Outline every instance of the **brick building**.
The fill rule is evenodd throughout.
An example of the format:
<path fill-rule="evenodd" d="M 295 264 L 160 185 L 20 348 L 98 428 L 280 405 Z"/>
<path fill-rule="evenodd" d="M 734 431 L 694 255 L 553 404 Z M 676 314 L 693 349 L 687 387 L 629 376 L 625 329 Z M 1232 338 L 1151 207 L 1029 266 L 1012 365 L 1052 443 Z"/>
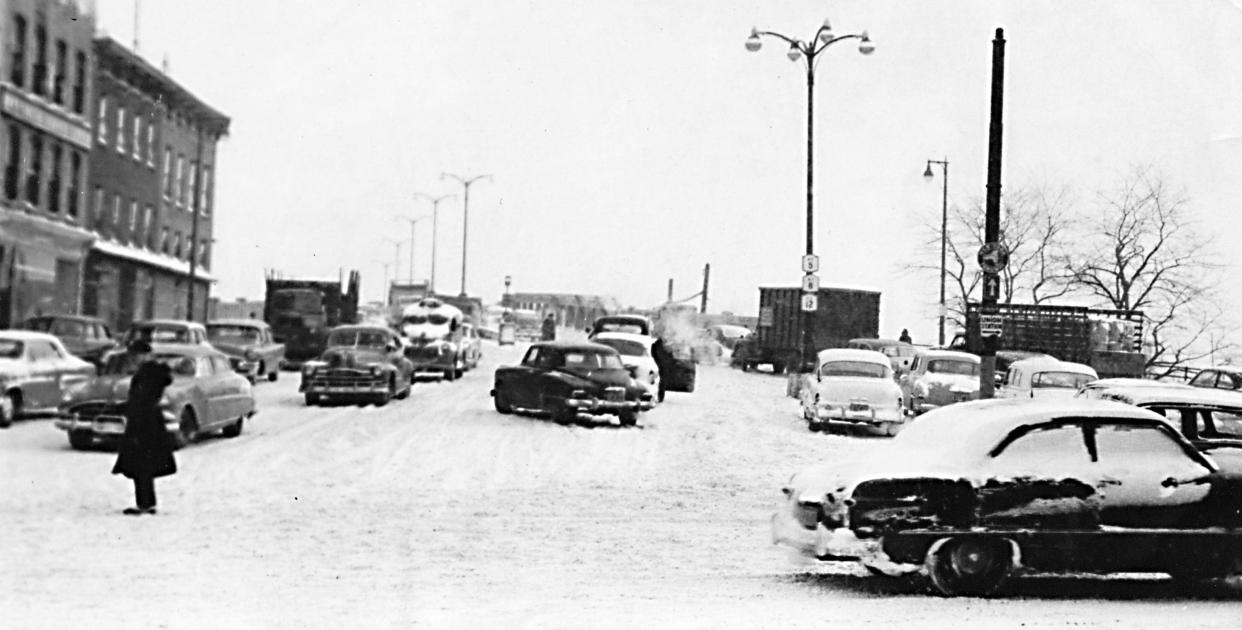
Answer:
<path fill-rule="evenodd" d="M 96 21 L 88 3 L 65 0 L 0 0 L 0 37 L 4 46 L 0 56 L 0 165 L 4 176 L 0 193 L 0 328 L 11 327 L 30 315 L 78 311 L 84 261 L 93 236 L 87 229 L 86 185 L 91 137 L 92 40 Z"/>
<path fill-rule="evenodd" d="M 507 295 L 507 299 L 501 301 L 509 308 L 533 310 L 543 315 L 552 312 L 558 325 L 574 328 L 584 328 L 590 325 L 597 317 L 618 312 L 619 306 L 615 300 L 603 296 L 555 293 L 533 293 L 515 292 Z"/>
<path fill-rule="evenodd" d="M 95 58 L 93 136 L 89 185 L 89 227 L 97 237 L 86 260 L 82 312 L 101 317 L 120 330 L 134 320 L 155 317 L 205 319 L 211 282 L 216 144 L 228 131 L 229 119 L 203 102 L 163 72 L 112 39 L 105 37 L 94 40 Z"/>

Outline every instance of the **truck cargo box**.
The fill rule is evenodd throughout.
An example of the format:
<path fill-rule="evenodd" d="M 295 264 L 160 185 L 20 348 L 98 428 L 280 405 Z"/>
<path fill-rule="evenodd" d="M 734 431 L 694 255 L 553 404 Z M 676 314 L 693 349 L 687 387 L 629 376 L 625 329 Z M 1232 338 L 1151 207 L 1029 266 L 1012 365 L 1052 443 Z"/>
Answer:
<path fill-rule="evenodd" d="M 741 362 L 744 370 L 759 364 L 770 364 L 778 373 L 788 366 L 797 366 L 802 348 L 802 324 L 805 314 L 801 309 L 801 287 L 761 287 L 758 323 L 753 342 L 746 345 L 747 357 Z M 880 301 L 881 293 L 876 291 L 821 287 L 818 293 L 818 308 L 813 317 L 811 355 L 823 349 L 848 347 L 849 339 L 863 337 L 878 338 Z"/>

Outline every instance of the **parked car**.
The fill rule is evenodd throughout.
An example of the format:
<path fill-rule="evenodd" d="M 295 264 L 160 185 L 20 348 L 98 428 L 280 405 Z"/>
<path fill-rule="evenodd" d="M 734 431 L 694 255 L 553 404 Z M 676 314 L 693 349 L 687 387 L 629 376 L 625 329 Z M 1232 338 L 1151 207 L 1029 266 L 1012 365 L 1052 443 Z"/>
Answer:
<path fill-rule="evenodd" d="M 1193 447 L 1157 413 L 1112 401 L 1069 399 L 993 399 L 960 404 L 931 411 L 861 461 L 834 468 L 822 465 L 797 473 L 783 488 L 785 499 L 771 520 L 773 539 L 817 559 L 859 561 L 874 571 L 894 575 L 925 570 L 936 588 L 944 595 L 989 595 L 1016 571 L 1104 573 L 1159 570 L 1185 578 L 1218 577 L 1242 571 L 1242 495 L 1238 476 L 1221 474 L 1216 463 Z"/>
<path fill-rule="evenodd" d="M 2 330 L 0 334 L 0 427 L 8 427 L 14 419 L 56 412 L 63 395 L 68 388 L 92 378 L 96 372 L 95 366 L 70 354 L 57 337 L 45 333 L 16 330 Z"/>
<path fill-rule="evenodd" d="M 1109 390 L 1116 387 L 1135 388 L 1149 387 L 1160 388 L 1188 388 L 1190 385 L 1169 381 L 1160 381 L 1151 379 L 1129 378 L 1103 378 L 1084 384 L 1075 397 L 1093 399 L 1101 398 Z"/>
<path fill-rule="evenodd" d="M 1040 358 L 1056 358 L 1043 353 L 1025 351 L 997 350 L 995 357 L 994 386 L 998 390 L 1004 386 L 1009 372 L 1009 368 L 1013 363 L 1027 359 Z"/>
<path fill-rule="evenodd" d="M 1237 390 L 1242 389 L 1242 368 L 1220 366 L 1201 370 L 1188 383 L 1194 387 L 1230 390 Z"/>
<path fill-rule="evenodd" d="M 481 329 L 469 323 L 463 323 L 461 326 L 461 335 L 460 342 L 463 359 L 463 364 L 466 370 L 476 368 L 482 358 Z"/>
<path fill-rule="evenodd" d="M 744 326 L 725 324 L 715 324 L 707 327 L 708 334 L 726 349 L 732 350 L 738 341 L 752 334 L 752 331 Z"/>
<path fill-rule="evenodd" d="M 848 341 L 847 347 L 851 348 L 877 351 L 883 353 L 889 360 L 895 374 L 899 375 L 909 370 L 910 365 L 916 353 L 916 349 L 912 344 L 898 340 L 882 338 L 855 338 Z"/>
<path fill-rule="evenodd" d="M 610 332 L 600 332 L 593 338 L 593 342 L 614 348 L 620 355 L 622 363 L 630 372 L 634 379 L 647 387 L 649 391 L 659 391 L 660 377 L 658 366 L 652 354 L 652 346 L 656 340 L 650 336 L 632 333 Z"/>
<path fill-rule="evenodd" d="M 413 364 L 404 356 L 401 340 L 395 332 L 387 327 L 371 325 L 347 325 L 333 328 L 327 338 L 327 348 L 318 358 L 303 364 L 299 391 L 304 393 L 306 405 L 316 405 L 325 400 L 356 400 L 373 402 L 377 405 L 386 405 L 392 398 L 407 398 L 412 389 L 414 369 Z"/>
<path fill-rule="evenodd" d="M 560 341 L 533 343 L 518 366 L 501 366 L 496 370 L 491 394 L 497 411 L 505 415 L 518 410 L 549 414 L 557 423 L 570 424 L 580 414 L 598 415 L 615 414 L 623 425 L 636 425 L 640 413 L 654 407 L 652 394 L 633 378 L 622 362 L 620 354 L 613 348 L 602 344 Z"/>
<path fill-rule="evenodd" d="M 227 438 L 240 435 L 245 421 L 256 413 L 257 409 L 250 381 L 234 371 L 228 357 L 219 351 L 199 344 L 168 344 L 154 343 L 149 359 L 167 364 L 172 369 L 173 383 L 167 387 L 161 404 L 167 429 L 174 437 L 179 448 L 202 436 L 218 430 Z M 139 364 L 124 352 L 109 354 L 98 376 L 68 391 L 60 405 L 55 427 L 67 431 L 70 446 L 76 449 L 88 448 L 98 443 L 113 443 L 123 435 L 129 383 Z"/>
<path fill-rule="evenodd" d="M 196 344 L 211 348 L 206 329 L 202 324 L 186 320 L 158 319 L 134 321 L 124 334 L 119 343 L 120 348 L 127 347 L 130 342 L 141 339 L 149 343 L 174 344 Z"/>
<path fill-rule="evenodd" d="M 811 431 L 826 430 L 834 426 L 862 427 L 874 433 L 885 435 L 895 435 L 903 425 L 902 394 L 893 376 L 893 368 L 889 357 L 878 351 L 857 349 L 826 349 L 818 353 L 813 377 L 800 389 L 802 414 Z"/>
<path fill-rule="evenodd" d="M 49 315 L 29 318 L 23 322 L 21 328 L 51 334 L 59 338 L 65 349 L 78 358 L 99 366 L 104 354 L 118 346 L 108 325 L 101 319 L 93 317 L 74 315 Z"/>
<path fill-rule="evenodd" d="M 646 316 L 630 314 L 623 314 L 619 315 L 609 315 L 597 317 L 591 326 L 586 330 L 589 339 L 600 332 L 624 332 L 645 335 L 652 335 L 653 326 L 651 320 Z"/>
<path fill-rule="evenodd" d="M 1089 366 L 1080 363 L 1066 362 L 1051 358 L 1032 358 L 1010 363 L 1005 379 L 1005 384 L 996 391 L 997 397 L 1010 398 L 1063 397 L 1074 397 L 1083 386 L 1098 379 L 1096 371 Z"/>
<path fill-rule="evenodd" d="M 285 345 L 274 341 L 270 326 L 261 320 L 249 319 L 222 319 L 209 321 L 206 326 L 208 341 L 216 348 L 228 356 L 234 369 L 254 383 L 261 377 L 273 382 L 278 381 L 280 369 L 284 366 Z"/>
<path fill-rule="evenodd" d="M 980 358 L 976 355 L 957 351 L 929 349 L 917 352 L 907 373 L 902 375 L 898 381 L 902 392 L 903 406 L 907 413 L 915 415 L 947 405 L 977 399 L 979 395 Z"/>

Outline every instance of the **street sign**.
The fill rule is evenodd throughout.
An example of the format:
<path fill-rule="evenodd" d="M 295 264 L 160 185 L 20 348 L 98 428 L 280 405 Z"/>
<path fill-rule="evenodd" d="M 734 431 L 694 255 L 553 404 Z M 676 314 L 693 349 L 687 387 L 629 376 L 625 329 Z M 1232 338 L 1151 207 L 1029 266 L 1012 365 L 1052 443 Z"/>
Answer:
<path fill-rule="evenodd" d="M 1009 259 L 1009 253 L 1007 249 L 1004 245 L 998 242 L 987 242 L 979 250 L 977 256 L 977 262 L 985 273 L 996 273 L 1007 266 Z"/>
<path fill-rule="evenodd" d="M 802 291 L 808 293 L 818 293 L 820 286 L 820 280 L 818 276 L 811 274 L 806 274 L 802 280 Z"/>
<path fill-rule="evenodd" d="M 801 310 L 805 312 L 813 312 L 818 310 L 818 295 L 814 293 L 804 293 L 801 297 Z"/>
<path fill-rule="evenodd" d="M 980 314 L 980 334 L 983 336 L 1000 336 L 1003 332 L 1003 323 L 1002 316 L 998 314 Z"/>
<path fill-rule="evenodd" d="M 983 300 L 995 302 L 999 299 L 999 277 L 994 273 L 985 273 L 983 279 Z"/>
<path fill-rule="evenodd" d="M 808 254 L 802 257 L 801 262 L 801 268 L 804 273 L 811 274 L 815 273 L 819 271 L 819 259 L 818 255 Z"/>

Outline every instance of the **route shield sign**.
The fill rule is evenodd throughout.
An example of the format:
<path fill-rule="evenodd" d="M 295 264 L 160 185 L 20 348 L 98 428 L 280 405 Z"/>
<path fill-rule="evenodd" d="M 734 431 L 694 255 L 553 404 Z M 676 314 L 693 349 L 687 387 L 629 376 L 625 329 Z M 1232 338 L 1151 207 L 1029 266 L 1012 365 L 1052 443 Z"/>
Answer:
<path fill-rule="evenodd" d="M 815 273 L 819 271 L 819 259 L 818 255 L 808 254 L 802 257 L 801 264 L 801 268 L 804 273 L 811 274 Z"/>
<path fill-rule="evenodd" d="M 803 276 L 802 285 L 802 291 L 808 293 L 818 293 L 820 286 L 820 280 L 818 276 L 812 274 L 808 274 Z"/>
<path fill-rule="evenodd" d="M 813 312 L 818 310 L 818 295 L 814 293 L 804 293 L 801 297 L 801 310 L 805 312 Z"/>

